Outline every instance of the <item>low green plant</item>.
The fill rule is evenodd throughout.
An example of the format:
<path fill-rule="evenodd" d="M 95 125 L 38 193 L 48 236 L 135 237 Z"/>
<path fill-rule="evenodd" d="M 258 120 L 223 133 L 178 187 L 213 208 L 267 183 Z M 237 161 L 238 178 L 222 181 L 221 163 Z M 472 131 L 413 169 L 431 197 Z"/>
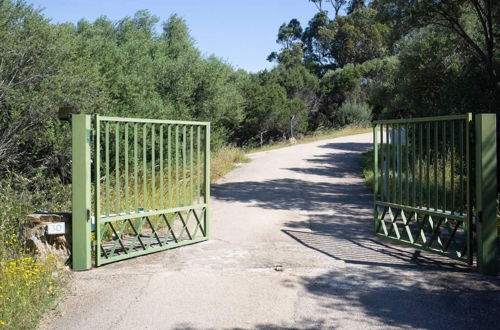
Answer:
<path fill-rule="evenodd" d="M 56 299 L 64 289 L 67 273 L 63 267 L 58 267 L 56 257 L 52 254 L 42 260 L 32 252 L 24 248 L 16 235 L 12 234 L 0 244 L 0 328 L 11 329 L 30 329 L 35 328 L 38 322 L 46 311 L 50 309 Z"/>
<path fill-rule="evenodd" d="M 342 126 L 352 125 L 354 126 L 365 127 L 369 125 L 371 121 L 372 115 L 372 109 L 367 103 L 354 100 L 346 100 L 340 107 L 336 115 L 337 116 L 338 124 Z"/>
<path fill-rule="evenodd" d="M 243 149 L 232 146 L 227 146 L 218 150 L 213 154 L 211 164 L 211 181 L 214 182 L 235 168 L 237 164 L 249 162 L 250 160 L 246 155 Z"/>
<path fill-rule="evenodd" d="M 362 174 L 365 180 L 366 185 L 371 189 L 375 188 L 374 187 L 374 153 L 373 149 L 372 149 L 368 151 L 364 153 L 363 153 L 360 159 L 360 164 L 362 168 Z"/>
<path fill-rule="evenodd" d="M 11 173 L 0 181 L 0 328 L 13 329 L 30 329 L 35 327 L 42 316 L 52 305 L 64 288 L 65 272 L 57 267 L 55 257 L 50 256 L 44 260 L 39 259 L 35 252 L 25 249 L 18 235 L 19 229 L 23 225 L 27 215 L 37 210 L 70 210 L 70 186 L 63 184 L 56 179 L 47 179 L 40 173 L 32 173 L 31 178 Z"/>

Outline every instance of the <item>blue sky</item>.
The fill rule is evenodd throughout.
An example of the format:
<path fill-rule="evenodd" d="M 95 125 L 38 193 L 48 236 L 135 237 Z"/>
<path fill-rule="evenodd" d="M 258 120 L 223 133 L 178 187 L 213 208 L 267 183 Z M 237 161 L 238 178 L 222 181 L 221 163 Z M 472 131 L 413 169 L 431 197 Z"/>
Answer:
<path fill-rule="evenodd" d="M 214 0 L 210 1 L 204 0 L 94 0 L 27 0 L 36 7 L 45 8 L 43 12 L 45 16 L 51 18 L 53 23 L 71 22 L 75 23 L 82 18 L 92 21 L 103 14 L 114 21 L 127 16 L 132 16 L 137 10 L 147 9 L 153 14 L 159 17 L 161 21 L 166 20 L 170 15 L 175 13 L 186 19 L 190 29 L 192 37 L 196 40 L 197 46 L 205 55 L 213 54 L 225 60 L 236 68 L 240 68 L 253 72 L 272 67 L 272 64 L 266 61 L 267 55 L 279 47 L 275 42 L 278 28 L 283 22 L 287 22 L 292 18 L 298 18 L 304 27 L 316 12 L 314 5 L 306 0 Z"/>

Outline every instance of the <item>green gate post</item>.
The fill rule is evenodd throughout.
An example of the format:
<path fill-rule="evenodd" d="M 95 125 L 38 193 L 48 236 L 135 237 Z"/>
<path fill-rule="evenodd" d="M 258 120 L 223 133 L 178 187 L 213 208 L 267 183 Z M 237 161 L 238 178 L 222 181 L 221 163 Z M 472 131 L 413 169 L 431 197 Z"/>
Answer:
<path fill-rule="evenodd" d="M 91 224 L 90 219 L 91 197 L 91 178 L 90 149 L 91 127 L 91 115 L 76 114 L 72 116 L 72 266 L 74 270 L 86 270 L 91 268 Z"/>
<path fill-rule="evenodd" d="M 478 270 L 484 274 L 495 275 L 497 271 L 496 259 L 497 247 L 496 212 L 497 182 L 496 122 L 496 114 L 475 114 L 475 120 L 476 142 L 476 159 L 475 163 L 476 171 L 476 192 L 477 238 L 477 262 Z"/>
<path fill-rule="evenodd" d="M 378 207 L 376 203 L 376 202 L 378 198 L 379 189 L 378 178 L 378 152 L 379 154 L 378 147 L 378 128 L 379 130 L 378 124 L 374 124 L 373 129 L 373 135 L 374 157 L 374 209 L 375 217 L 374 228 L 374 232 L 377 233 L 378 227 Z"/>
<path fill-rule="evenodd" d="M 204 201 L 206 205 L 205 218 L 205 235 L 208 240 L 210 236 L 210 194 L 211 176 L 210 169 L 211 161 L 210 154 L 211 146 L 210 127 L 210 123 L 207 123 L 205 130 L 205 157 L 204 162 L 205 162 L 204 166 L 205 194 L 205 199 Z"/>

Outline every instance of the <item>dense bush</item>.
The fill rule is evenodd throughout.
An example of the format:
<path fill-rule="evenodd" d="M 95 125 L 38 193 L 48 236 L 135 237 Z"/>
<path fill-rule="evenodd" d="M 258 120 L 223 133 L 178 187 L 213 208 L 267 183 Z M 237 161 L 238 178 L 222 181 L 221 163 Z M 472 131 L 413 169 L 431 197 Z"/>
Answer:
<path fill-rule="evenodd" d="M 342 105 L 338 110 L 337 115 L 338 121 L 341 126 L 345 126 L 349 125 L 354 126 L 359 126 L 361 127 L 370 125 L 372 112 L 371 107 L 367 103 L 363 102 L 347 100 Z"/>

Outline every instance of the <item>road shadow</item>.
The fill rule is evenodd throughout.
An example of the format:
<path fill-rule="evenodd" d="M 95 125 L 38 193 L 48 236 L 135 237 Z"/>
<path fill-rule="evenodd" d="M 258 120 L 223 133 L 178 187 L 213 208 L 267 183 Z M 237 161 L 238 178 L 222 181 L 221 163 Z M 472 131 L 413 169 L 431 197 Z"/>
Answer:
<path fill-rule="evenodd" d="M 365 189 L 360 189 L 359 187 L 347 184 L 336 184 L 325 182 L 313 182 L 302 180 L 286 178 L 262 181 L 229 182 L 213 185 L 211 189 L 211 193 L 214 198 L 223 201 L 253 203 L 260 207 L 268 209 L 293 210 L 293 209 L 308 210 L 324 210 L 331 209 L 331 204 L 334 199 L 337 206 L 341 206 L 345 204 L 358 204 L 353 197 L 352 192 L 363 198 L 370 198 L 370 193 Z"/>
<path fill-rule="evenodd" d="M 323 154 L 315 156 L 316 157 L 305 159 L 311 165 L 309 166 L 301 168 L 294 167 L 285 169 L 297 172 L 307 174 L 331 177 L 353 178 L 359 176 L 361 169 L 359 162 L 360 153 L 364 152 L 370 149 L 372 145 L 368 143 L 358 143 L 336 142 L 326 144 L 318 147 L 324 149 L 331 149 L 332 153 Z"/>

